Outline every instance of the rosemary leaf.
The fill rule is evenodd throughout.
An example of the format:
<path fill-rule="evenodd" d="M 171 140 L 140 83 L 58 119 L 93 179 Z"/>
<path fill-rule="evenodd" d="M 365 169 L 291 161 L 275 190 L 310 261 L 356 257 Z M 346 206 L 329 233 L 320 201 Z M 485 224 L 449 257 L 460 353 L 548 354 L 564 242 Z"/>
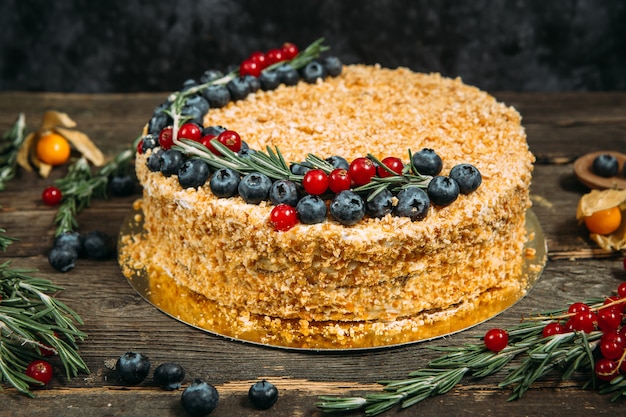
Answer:
<path fill-rule="evenodd" d="M 20 113 L 14 125 L 0 137 L 0 191 L 3 191 L 6 187 L 7 183 L 15 177 L 17 166 L 17 157 L 20 149 L 25 139 L 25 117 L 23 113 Z"/>

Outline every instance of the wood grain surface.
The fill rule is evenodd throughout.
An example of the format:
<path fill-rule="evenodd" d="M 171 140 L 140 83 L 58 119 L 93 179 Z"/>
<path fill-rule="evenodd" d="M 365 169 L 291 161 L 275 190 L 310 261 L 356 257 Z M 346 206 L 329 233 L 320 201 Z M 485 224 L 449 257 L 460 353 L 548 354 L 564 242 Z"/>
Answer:
<path fill-rule="evenodd" d="M 57 295 L 84 318 L 83 330 L 89 335 L 79 350 L 92 373 L 67 380 L 56 362 L 56 376 L 46 389 L 38 390 L 33 400 L 7 387 L 0 394 L 1 416 L 184 416 L 179 391 L 169 392 L 158 389 L 149 380 L 132 389 L 120 385 L 110 367 L 118 356 L 131 349 L 148 355 L 154 366 L 166 361 L 178 362 L 187 370 L 187 381 L 200 377 L 214 384 L 220 393 L 220 403 L 213 416 L 319 416 L 323 414 L 314 406 L 318 396 L 330 394 L 350 395 L 378 389 L 377 380 L 403 377 L 438 355 L 429 348 L 435 346 L 456 346 L 473 341 L 491 327 L 515 325 L 522 316 L 592 297 L 607 296 L 626 278 L 620 253 L 607 253 L 592 243 L 574 218 L 579 197 L 588 190 L 573 176 L 572 163 L 581 154 L 602 149 L 624 151 L 626 139 L 626 93 L 495 93 L 497 98 L 517 108 L 527 129 L 529 145 L 537 158 L 531 189 L 533 207 L 548 241 L 549 259 L 540 280 L 525 298 L 497 317 L 470 330 L 428 342 L 393 348 L 354 352 L 324 353 L 289 351 L 231 341 L 199 331 L 162 314 L 136 294 L 121 273 L 115 260 L 102 262 L 80 259 L 75 269 L 65 274 L 53 271 L 46 258 L 54 234 L 53 219 L 56 210 L 41 203 L 41 191 L 63 173 L 57 168 L 47 180 L 23 170 L 0 195 L 0 227 L 19 240 L 0 255 L 0 262 L 11 260 L 14 267 L 38 268 L 38 274 L 65 288 Z M 508 403 L 509 390 L 497 387 L 502 374 L 478 380 L 468 378 L 446 395 L 435 397 L 404 411 L 392 410 L 384 415 L 457 415 L 461 416 L 542 415 L 621 415 L 625 402 L 612 403 L 609 397 L 581 389 L 583 375 L 564 382 L 554 373 L 537 384 L 520 400 Z M 125 148 L 139 133 L 155 107 L 167 94 L 95 95 L 6 92 L 0 93 L 0 131 L 8 130 L 20 112 L 25 113 L 29 130 L 36 129 L 44 110 L 53 109 L 68 113 L 109 157 Z M 136 196 L 95 201 L 79 217 L 80 231 L 101 230 L 116 235 Z M 245 396 L 251 382 L 265 377 L 275 383 L 281 393 L 278 403 L 267 411 L 254 410 Z"/>

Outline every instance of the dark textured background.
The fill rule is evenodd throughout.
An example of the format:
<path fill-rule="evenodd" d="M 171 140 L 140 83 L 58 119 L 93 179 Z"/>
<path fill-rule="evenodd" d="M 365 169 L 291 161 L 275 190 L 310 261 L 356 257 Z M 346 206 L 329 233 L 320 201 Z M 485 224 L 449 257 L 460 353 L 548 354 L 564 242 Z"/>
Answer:
<path fill-rule="evenodd" d="M 407 66 L 417 71 L 438 72 L 493 91 L 626 90 L 626 0 L 572 0 L 374 1 L 288 0 L 270 1 L 240 0 L 132 0 L 116 1 L 68 0 L 0 0 L 0 90 L 60 91 L 67 92 L 124 92 L 177 90 L 185 79 L 198 77 L 205 69 L 225 67 L 239 62 L 254 50 L 266 50 L 288 41 L 304 46 L 322 35 L 344 63 L 379 63 L 386 67 Z"/>

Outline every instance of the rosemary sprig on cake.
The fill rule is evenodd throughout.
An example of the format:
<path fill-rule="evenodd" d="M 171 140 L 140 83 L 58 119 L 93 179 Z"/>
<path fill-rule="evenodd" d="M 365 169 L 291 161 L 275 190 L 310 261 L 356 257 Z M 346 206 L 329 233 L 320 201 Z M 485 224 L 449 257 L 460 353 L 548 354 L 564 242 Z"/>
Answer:
<path fill-rule="evenodd" d="M 511 400 L 519 399 L 537 381 L 551 372 L 560 371 L 562 380 L 570 379 L 575 373 L 588 373 L 590 377 L 584 388 L 597 389 L 600 394 L 613 394 L 613 401 L 626 395 L 626 331 L 626 326 L 623 322 L 624 310 L 626 303 L 626 282 L 617 287 L 617 295 L 602 301 L 572 303 L 566 310 L 545 313 L 526 319 L 521 323 L 507 330 L 491 328 L 485 335 L 481 343 L 467 344 L 460 347 L 449 347 L 431 348 L 445 353 L 422 368 L 410 373 L 406 379 L 379 381 L 383 391 L 352 397 L 321 396 L 317 404 L 320 409 L 327 412 L 362 410 L 367 416 L 374 416 L 397 406 L 407 408 L 431 397 L 449 392 L 465 377 L 482 378 L 503 371 L 509 371 L 499 386 L 512 388 Z M 522 359 L 513 365 L 515 359 Z"/>

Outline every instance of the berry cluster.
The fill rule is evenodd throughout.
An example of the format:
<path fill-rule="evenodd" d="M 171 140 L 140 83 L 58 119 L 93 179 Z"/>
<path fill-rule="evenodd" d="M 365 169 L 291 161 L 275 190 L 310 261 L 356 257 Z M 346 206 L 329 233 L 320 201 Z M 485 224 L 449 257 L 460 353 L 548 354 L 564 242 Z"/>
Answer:
<path fill-rule="evenodd" d="M 217 407 L 219 400 L 219 393 L 214 386 L 201 379 L 194 379 L 183 391 L 181 397 L 181 403 L 183 407 L 191 416 L 204 416 L 209 414 Z M 142 383 L 149 374 L 151 366 L 149 358 L 141 353 L 133 352 L 127 352 L 118 358 L 115 369 L 121 382 L 127 385 L 136 385 Z M 185 370 L 181 365 L 174 363 L 162 363 L 154 370 L 153 379 L 155 384 L 165 390 L 178 390 L 185 378 Z M 248 392 L 248 399 L 257 409 L 268 409 L 278 400 L 278 390 L 272 383 L 263 380 L 252 384 Z"/>
<path fill-rule="evenodd" d="M 75 263 L 79 257 L 84 257 L 97 260 L 105 260 L 110 258 L 114 255 L 116 246 L 115 241 L 109 234 L 101 231 L 92 231 L 84 235 L 74 231 L 69 231 L 61 234 L 55 237 L 52 248 L 48 254 L 48 260 L 50 265 L 57 270 L 61 272 L 67 272 L 71 270 L 75 267 Z"/>
<path fill-rule="evenodd" d="M 618 175 L 620 168 L 618 159 L 614 155 L 608 154 L 601 154 L 596 156 L 592 162 L 592 172 L 597 175 L 602 177 L 609 178 Z M 626 176 L 626 170 L 622 174 Z"/>

